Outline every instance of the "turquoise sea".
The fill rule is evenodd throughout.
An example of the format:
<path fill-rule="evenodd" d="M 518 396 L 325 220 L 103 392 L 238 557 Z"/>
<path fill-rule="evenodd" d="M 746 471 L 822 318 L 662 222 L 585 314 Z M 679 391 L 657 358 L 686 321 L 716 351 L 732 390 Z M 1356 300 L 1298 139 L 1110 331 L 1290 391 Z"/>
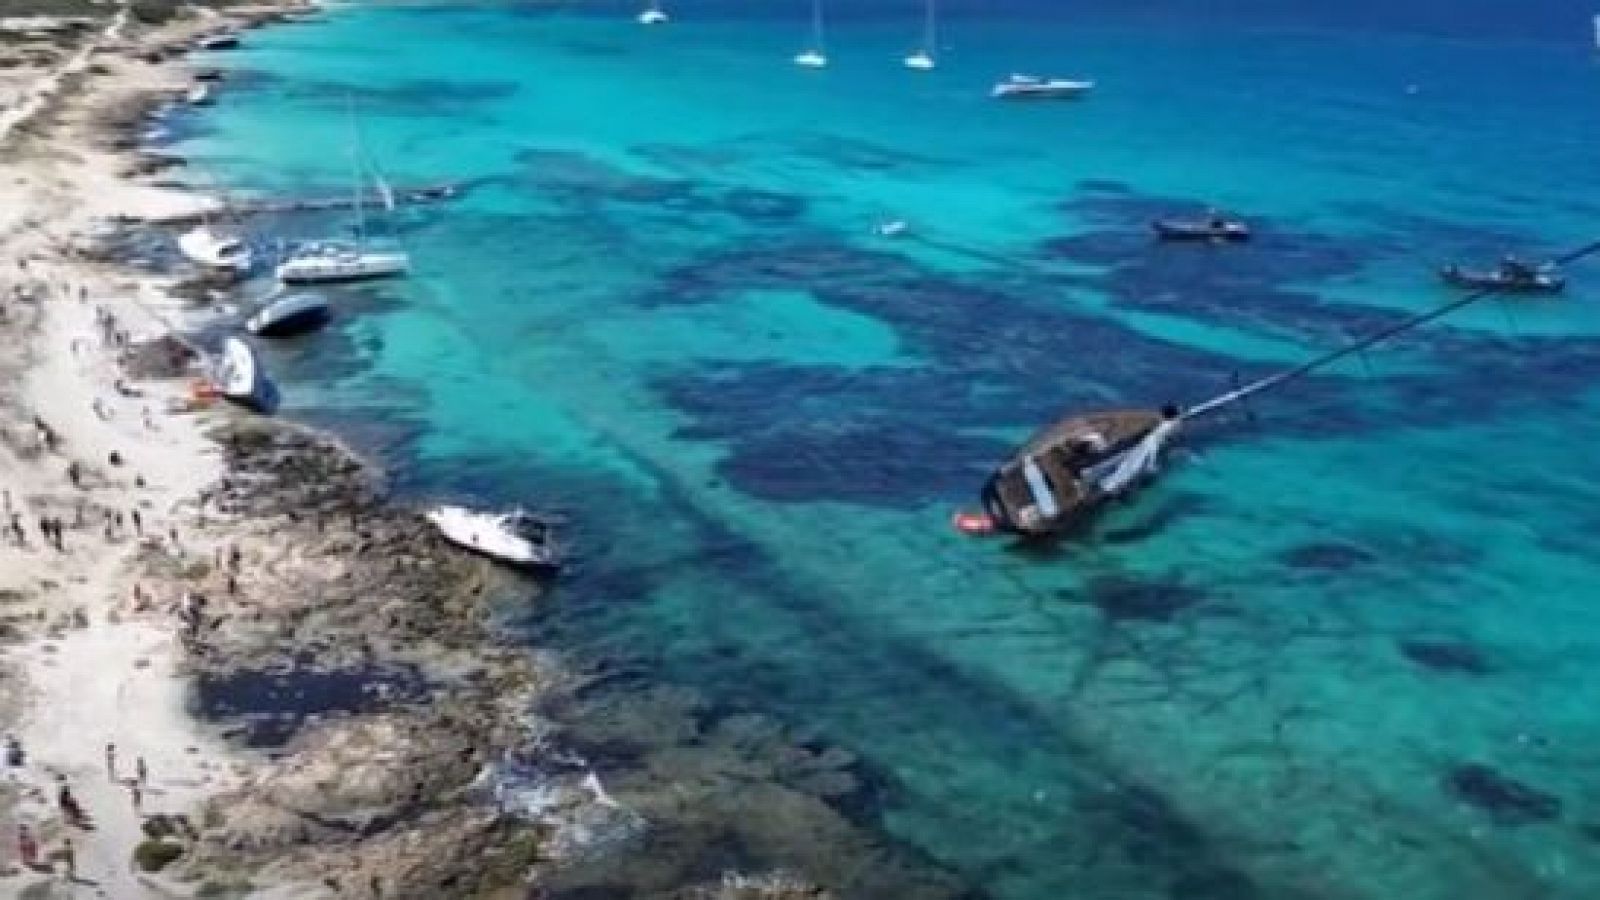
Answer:
<path fill-rule="evenodd" d="M 830 69 L 812 73 L 788 63 L 805 42 L 809 3 L 679 2 L 669 25 L 645 29 L 626 4 L 341 6 L 314 23 L 263 31 L 217 61 L 237 70 L 214 108 L 180 125 L 191 167 L 241 193 L 318 194 L 348 191 L 353 106 L 364 146 L 395 184 L 462 180 L 460 200 L 374 219 L 414 255 L 413 278 L 340 294 L 336 329 L 268 352 L 291 416 L 331 426 L 386 463 L 401 496 L 564 510 L 579 562 L 509 623 L 531 643 L 618 673 L 605 689 L 646 698 L 659 683 L 696 691 L 700 719 L 753 710 L 855 755 L 872 790 L 845 810 L 894 858 L 949 879 L 913 888 L 842 863 L 817 873 L 849 896 L 1128 900 L 1590 898 L 1600 895 L 1600 486 L 1600 264 L 1575 265 L 1567 298 L 1485 304 L 1198 430 L 1161 480 L 1083 535 L 1044 552 L 959 536 L 948 525 L 991 466 L 1033 428 L 1073 409 L 1197 400 L 1451 296 L 1432 275 L 1438 263 L 1554 253 L 1600 237 L 1600 63 L 1576 4 L 1349 3 L 1331 11 L 1280 3 L 1094 5 L 969 0 L 945 10 L 935 73 L 900 68 L 920 28 L 918 4 L 840 0 L 830 8 Z M 778 847 L 738 838 L 753 808 L 695 826 L 704 857 L 670 878 L 843 859 L 800 827 Z M 1146 221 L 1208 203 L 1256 220 L 1261 240 L 1236 248 L 1156 247 Z M 1081 103 L 1010 105 L 989 100 L 989 85 L 1013 70 L 1098 80 Z M 667 788 L 676 776 L 640 748 L 586 746 L 620 796 Z M 642 881 L 600 873 L 570 897 L 648 896 Z M 254 224 L 271 235 L 318 235 L 342 219 L 289 217 Z M 874 234 L 891 217 L 912 225 L 899 240 Z"/>

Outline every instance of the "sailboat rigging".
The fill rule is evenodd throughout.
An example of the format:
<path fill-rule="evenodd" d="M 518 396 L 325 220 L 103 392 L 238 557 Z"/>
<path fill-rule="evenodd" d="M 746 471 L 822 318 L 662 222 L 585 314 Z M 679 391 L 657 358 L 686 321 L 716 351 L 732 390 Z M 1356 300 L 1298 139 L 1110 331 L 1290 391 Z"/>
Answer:
<path fill-rule="evenodd" d="M 361 135 L 352 104 L 350 114 L 352 138 L 351 151 L 353 191 L 352 204 L 356 219 L 354 240 L 327 240 L 300 246 L 278 266 L 276 273 L 279 280 L 287 284 L 325 283 L 364 280 L 404 274 L 409 268 L 409 254 L 397 247 L 378 247 L 367 238 L 365 177 L 370 173 L 381 204 L 391 213 L 395 207 L 393 193 L 377 168 L 367 158 L 362 145 Z"/>
<path fill-rule="evenodd" d="M 825 68 L 828 63 L 825 48 L 823 13 L 823 0 L 813 0 L 811 41 L 808 47 L 793 59 L 796 64 L 805 68 Z"/>
<path fill-rule="evenodd" d="M 924 30 L 921 47 L 906 57 L 903 62 L 907 68 L 918 71 L 928 71 L 936 68 L 935 53 L 937 37 L 935 0 L 925 0 L 925 13 Z"/>
<path fill-rule="evenodd" d="M 1184 424 L 1284 386 L 1392 338 L 1501 293 L 1498 287 L 1487 287 L 1409 317 L 1291 367 L 1256 380 L 1183 410 L 1171 405 L 1160 410 L 1132 409 L 1097 412 L 1069 417 L 1037 433 L 989 476 L 981 492 L 983 512 L 957 512 L 953 524 L 968 534 L 1009 533 L 1025 537 L 1048 537 L 1078 526 L 1107 501 L 1155 475 L 1163 451 Z M 1551 264 L 1560 266 L 1600 253 L 1599 239 L 1555 258 Z"/>

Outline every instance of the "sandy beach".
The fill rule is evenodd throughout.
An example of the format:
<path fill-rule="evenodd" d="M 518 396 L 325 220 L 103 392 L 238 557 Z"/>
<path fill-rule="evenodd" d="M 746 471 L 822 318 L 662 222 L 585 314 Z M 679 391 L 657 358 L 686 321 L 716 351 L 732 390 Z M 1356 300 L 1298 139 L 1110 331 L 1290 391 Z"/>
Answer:
<path fill-rule="evenodd" d="M 10 896 L 162 897 L 189 894 L 198 887 L 142 873 L 132 862 L 135 849 L 153 835 L 192 852 L 200 801 L 269 774 L 264 755 L 244 755 L 186 710 L 199 627 L 180 624 L 199 595 L 240 593 L 248 536 L 206 517 L 202 493 L 223 475 L 222 454 L 204 432 L 227 424 L 235 413 L 219 409 L 188 410 L 190 377 L 135 380 L 118 363 L 128 349 L 165 334 L 181 303 L 165 296 L 170 283 L 93 261 L 80 250 L 101 223 L 191 215 L 206 201 L 130 180 L 128 153 L 106 149 L 106 123 L 163 95 L 181 95 L 189 79 L 182 62 L 153 63 L 150 50 L 175 47 L 224 23 L 212 13 L 156 28 L 134 26 L 125 7 L 87 31 L 81 29 L 42 64 L 8 74 L 9 100 L 0 115 L 0 147 L 8 176 L 0 191 L 0 376 L 6 386 L 0 429 L 0 488 L 4 493 L 4 541 L 0 545 L 0 597 L 4 603 L 7 644 L 0 658 L 4 673 L 5 827 L 0 843 L 0 894 Z M 290 874 L 278 896 L 347 896 L 325 882 L 295 889 Z M 228 22 L 252 22 L 273 9 L 234 8 Z"/>

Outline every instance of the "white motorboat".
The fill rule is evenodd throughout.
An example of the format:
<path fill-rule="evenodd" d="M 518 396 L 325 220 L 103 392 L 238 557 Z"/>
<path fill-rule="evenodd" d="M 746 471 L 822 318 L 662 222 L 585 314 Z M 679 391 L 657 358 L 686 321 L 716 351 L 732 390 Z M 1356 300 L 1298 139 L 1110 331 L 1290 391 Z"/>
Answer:
<path fill-rule="evenodd" d="M 186 257 L 198 264 L 210 268 L 243 274 L 250 269 L 253 261 L 253 254 L 249 246 L 241 237 L 216 231 L 207 222 L 179 236 L 177 243 L 180 250 Z"/>
<path fill-rule="evenodd" d="M 285 284 L 307 284 L 357 281 L 402 275 L 409 271 L 409 256 L 404 250 L 376 248 L 362 241 L 326 241 L 302 245 L 275 269 L 277 278 Z"/>
<path fill-rule="evenodd" d="M 234 49 L 240 45 L 240 39 L 235 33 L 223 32 L 201 37 L 196 42 L 197 49 L 204 51 L 216 51 Z"/>
<path fill-rule="evenodd" d="M 903 63 L 909 69 L 917 71 L 930 71 L 937 67 L 934 55 L 937 39 L 935 0 L 925 0 L 925 13 L 924 32 L 920 48 L 904 58 Z"/>
<path fill-rule="evenodd" d="M 229 400 L 259 412 L 270 412 L 276 401 L 276 390 L 253 348 L 243 339 L 230 336 L 225 341 L 214 372 L 214 380 L 220 393 Z"/>
<path fill-rule="evenodd" d="M 330 306 L 326 298 L 319 294 L 311 293 L 297 293 L 279 297 L 266 304 L 246 321 L 246 327 L 254 335 L 266 337 L 284 337 L 311 331 L 325 324 L 330 318 Z"/>
<path fill-rule="evenodd" d="M 203 83 L 197 83 L 190 88 L 185 96 L 185 101 L 192 106 L 198 106 L 209 105 L 213 102 L 209 87 Z"/>
<path fill-rule="evenodd" d="M 638 15 L 637 20 L 640 24 L 649 25 L 663 24 L 668 22 L 669 18 L 660 5 L 659 0 L 651 0 L 649 7 Z"/>
<path fill-rule="evenodd" d="M 898 237 L 905 234 L 909 231 L 909 223 L 901 219 L 896 219 L 883 222 L 878 225 L 876 229 L 877 233 L 880 237 L 891 238 Z"/>
<path fill-rule="evenodd" d="M 1059 79 L 1048 79 L 1027 75 L 1013 74 L 1007 79 L 996 84 L 992 90 L 992 97 L 999 99 L 1071 99 L 1079 97 L 1094 89 L 1094 81 Z"/>
<path fill-rule="evenodd" d="M 560 549 L 555 542 L 554 530 L 550 522 L 520 510 L 503 513 L 479 512 L 461 506 L 441 505 L 427 512 L 425 517 L 448 540 L 461 547 L 511 565 L 530 568 L 558 568 L 562 560 Z"/>
<path fill-rule="evenodd" d="M 811 41 L 809 47 L 794 57 L 795 64 L 803 68 L 821 69 L 827 67 L 828 61 L 825 50 L 825 42 L 822 0 L 813 0 Z"/>

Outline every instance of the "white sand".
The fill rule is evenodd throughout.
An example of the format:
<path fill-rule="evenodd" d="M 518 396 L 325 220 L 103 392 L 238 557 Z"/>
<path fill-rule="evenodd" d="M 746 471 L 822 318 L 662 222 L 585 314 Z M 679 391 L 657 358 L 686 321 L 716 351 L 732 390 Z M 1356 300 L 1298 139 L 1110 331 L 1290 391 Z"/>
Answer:
<path fill-rule="evenodd" d="M 193 415 L 166 415 L 167 400 L 185 394 L 184 383 L 139 383 L 140 398 L 118 395 L 112 348 L 101 346 L 96 309 L 107 309 L 135 339 L 164 329 L 149 303 L 161 286 L 71 258 L 63 249 L 100 219 L 114 215 L 160 216 L 197 207 L 197 198 L 127 182 L 116 176 L 123 162 L 90 146 L 84 129 L 90 97 L 62 97 L 62 78 L 87 69 L 91 59 L 112 67 L 113 74 L 91 80 L 88 92 L 183 87 L 183 74 L 83 48 L 52 71 L 43 71 L 0 116 L 0 151 L 8 154 L 0 189 L 0 294 L 8 302 L 12 284 L 40 280 L 55 287 L 40 307 L 40 328 L 25 343 L 16 335 L 18 306 L 0 330 L 0 378 L 21 378 L 5 384 L 0 423 L 12 436 L 31 436 L 30 416 L 40 414 L 61 437 L 59 452 L 37 455 L 0 443 L 0 485 L 20 512 L 28 546 L 0 540 L 0 590 L 22 592 L 42 616 L 36 633 L 20 644 L 0 648 L 0 669 L 23 682 L 24 706 L 14 729 L 28 756 L 22 770 L 0 768 L 26 794 L 0 832 L 0 867 L 13 868 L 16 857 L 15 821 L 32 825 L 46 854 L 69 834 L 76 849 L 78 886 L 55 877 L 60 896 L 164 897 L 173 895 L 132 872 L 129 857 L 141 838 L 129 788 L 106 774 L 105 745 L 116 743 L 119 777 L 132 777 L 135 757 L 145 757 L 151 778 L 142 795 L 144 812 L 186 812 L 248 762 L 207 733 L 185 711 L 186 683 L 176 672 L 179 654 L 171 596 L 158 596 L 154 608 L 135 614 L 130 603 L 140 542 L 127 526 L 116 540 L 106 540 L 99 509 L 140 510 L 146 536 L 171 551 L 168 529 L 177 528 L 181 553 L 208 559 L 213 549 L 179 511 L 220 474 L 220 462 Z M 67 530 L 64 553 L 45 546 L 36 524 L 42 514 L 72 520 L 80 500 L 91 504 L 87 527 Z M 94 830 L 63 830 L 55 805 L 57 777 L 63 776 L 95 824 Z M 44 138 L 28 137 L 16 127 L 45 111 L 59 114 L 65 123 Z M 0 877 L 0 897 L 52 876 L 36 872 Z M 71 460 L 88 472 L 89 488 L 75 488 L 66 474 Z M 97 40 L 116 39 L 125 25 L 125 12 L 111 22 Z M 106 463 L 113 449 L 125 459 L 119 467 Z"/>

